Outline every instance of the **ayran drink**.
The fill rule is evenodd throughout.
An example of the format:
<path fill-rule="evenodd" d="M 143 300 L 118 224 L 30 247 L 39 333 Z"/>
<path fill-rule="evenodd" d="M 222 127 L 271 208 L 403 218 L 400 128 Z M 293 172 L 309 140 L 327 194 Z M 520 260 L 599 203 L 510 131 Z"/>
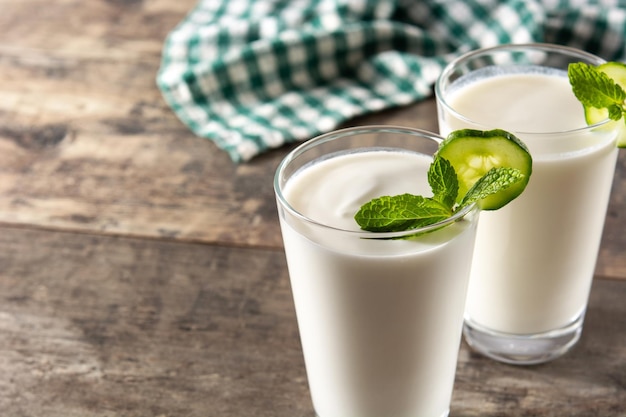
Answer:
<path fill-rule="evenodd" d="M 373 233 L 360 230 L 353 217 L 360 206 L 375 197 L 407 193 L 431 195 L 426 173 L 441 138 L 429 133 L 411 129 L 384 127 L 365 127 L 344 130 L 321 136 L 302 145 L 289 155 L 278 168 L 275 184 L 281 226 L 311 395 L 317 415 L 321 417 L 397 416 L 439 417 L 448 415 L 460 341 L 464 306 L 478 212 L 473 206 L 438 224 L 409 232 Z M 389 239 L 424 231 L 431 231 L 415 239 Z"/>
<path fill-rule="evenodd" d="M 436 86 L 440 131 L 442 135 L 460 128 L 500 128 L 513 132 L 526 143 L 533 157 L 533 174 L 523 195 L 500 211 L 481 213 L 466 309 L 465 337 L 475 349 L 495 359 L 516 364 L 538 363 L 556 358 L 568 350 L 579 338 L 595 267 L 618 152 L 615 143 L 616 132 L 606 128 L 607 122 L 587 127 L 582 107 L 572 92 L 567 76 L 567 64 L 580 61 L 598 65 L 602 60 L 586 53 L 553 45 L 510 45 L 470 53 L 449 65 L 440 78 Z"/>

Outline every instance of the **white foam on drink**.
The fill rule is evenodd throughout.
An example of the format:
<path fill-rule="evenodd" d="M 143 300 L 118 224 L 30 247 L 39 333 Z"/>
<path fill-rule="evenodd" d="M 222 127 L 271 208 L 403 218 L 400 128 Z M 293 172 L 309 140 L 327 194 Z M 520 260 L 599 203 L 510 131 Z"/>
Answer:
<path fill-rule="evenodd" d="M 572 93 L 566 71 L 536 66 L 525 67 L 521 66 L 497 67 L 489 66 L 477 70 L 454 81 L 449 88 L 446 99 L 449 106 L 457 112 L 457 117 L 473 124 L 475 128 L 491 129 L 495 126 L 519 135 L 541 133 L 547 140 L 550 133 L 557 133 L 586 128 L 583 106 Z"/>
<path fill-rule="evenodd" d="M 539 66 L 510 65 L 512 66 L 487 66 L 473 71 L 458 78 L 451 83 L 448 90 L 448 94 L 454 94 L 459 90 L 471 84 L 482 81 L 486 79 L 494 77 L 507 76 L 518 74 L 563 77 L 567 77 L 567 71 L 559 69 Z"/>

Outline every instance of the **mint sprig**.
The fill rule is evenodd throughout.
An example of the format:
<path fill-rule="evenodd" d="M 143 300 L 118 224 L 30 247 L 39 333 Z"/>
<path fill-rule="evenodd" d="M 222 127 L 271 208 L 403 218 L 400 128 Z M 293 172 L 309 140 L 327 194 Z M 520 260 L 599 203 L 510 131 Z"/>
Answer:
<path fill-rule="evenodd" d="M 459 186 L 457 175 L 451 163 L 446 159 L 438 156 L 429 167 L 428 176 L 428 181 L 434 194 L 433 199 L 439 202 L 451 210 L 458 196 Z"/>
<path fill-rule="evenodd" d="M 514 168 L 504 167 L 497 167 L 491 169 L 476 182 L 468 191 L 460 203 L 460 207 L 464 207 L 472 203 L 478 202 L 489 197 L 489 196 L 497 193 L 502 190 L 507 188 L 520 181 L 525 177 L 520 171 Z"/>
<path fill-rule="evenodd" d="M 525 175 L 515 168 L 492 168 L 470 188 L 459 204 L 455 204 L 459 189 L 458 176 L 450 162 L 444 158 L 436 155 L 429 168 L 428 175 L 428 181 L 433 193 L 433 197 L 426 197 L 409 194 L 378 197 L 364 204 L 354 216 L 355 220 L 363 230 L 374 232 L 395 232 L 411 230 L 440 222 L 450 217 L 463 208 L 507 188 L 523 179 Z"/>
<path fill-rule="evenodd" d="M 436 223 L 444 220 L 452 215 L 451 209 L 434 199 L 410 194 L 404 194 L 393 196 L 385 196 L 374 199 L 362 206 L 355 216 L 357 223 L 365 230 L 375 232 L 395 232 L 414 229 Z"/>
<path fill-rule="evenodd" d="M 626 101 L 626 91 L 610 77 L 605 73 L 599 70 L 594 66 L 580 62 L 568 64 L 568 77 L 574 93 L 578 100 L 586 107 L 591 107 L 599 109 L 607 109 L 609 119 L 616 121 L 620 120 L 626 112 L 625 99 Z"/>

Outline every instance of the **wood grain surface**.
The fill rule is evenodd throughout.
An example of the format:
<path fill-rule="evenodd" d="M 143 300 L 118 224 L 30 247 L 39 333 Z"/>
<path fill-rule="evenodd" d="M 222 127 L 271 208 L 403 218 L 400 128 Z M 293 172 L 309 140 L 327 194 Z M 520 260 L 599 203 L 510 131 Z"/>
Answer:
<path fill-rule="evenodd" d="M 44 416 L 48 417 L 119 416 L 313 417 L 284 258 L 282 251 L 224 247 L 105 236 L 0 228 L 0 264 L 3 268 L 0 285 L 0 416 Z M 582 341 L 567 355 L 549 364 L 532 367 L 517 367 L 500 364 L 471 353 L 464 344 L 461 348 L 451 416 L 464 417 L 570 416 L 574 417 L 626 415 L 626 291 L 622 281 L 601 279 L 595 282 Z"/>

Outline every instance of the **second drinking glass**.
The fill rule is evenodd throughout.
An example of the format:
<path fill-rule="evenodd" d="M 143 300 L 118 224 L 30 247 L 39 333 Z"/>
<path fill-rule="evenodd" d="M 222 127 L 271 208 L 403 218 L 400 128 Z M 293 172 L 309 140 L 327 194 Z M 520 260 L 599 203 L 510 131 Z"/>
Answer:
<path fill-rule="evenodd" d="M 512 132 L 526 143 L 533 157 L 533 175 L 524 194 L 501 211 L 481 213 L 466 308 L 464 333 L 467 341 L 473 348 L 494 359 L 515 364 L 530 364 L 548 361 L 562 355 L 579 340 L 599 248 L 618 151 L 615 144 L 616 133 L 609 120 L 587 127 L 582 107 L 573 94 L 567 78 L 568 64 L 577 61 L 599 66 L 604 60 L 585 52 L 556 45 L 533 44 L 529 45 L 506 45 L 468 53 L 447 66 L 437 82 L 436 91 L 440 131 L 444 136 L 453 130 L 465 128 L 484 129 L 501 128 Z"/>

